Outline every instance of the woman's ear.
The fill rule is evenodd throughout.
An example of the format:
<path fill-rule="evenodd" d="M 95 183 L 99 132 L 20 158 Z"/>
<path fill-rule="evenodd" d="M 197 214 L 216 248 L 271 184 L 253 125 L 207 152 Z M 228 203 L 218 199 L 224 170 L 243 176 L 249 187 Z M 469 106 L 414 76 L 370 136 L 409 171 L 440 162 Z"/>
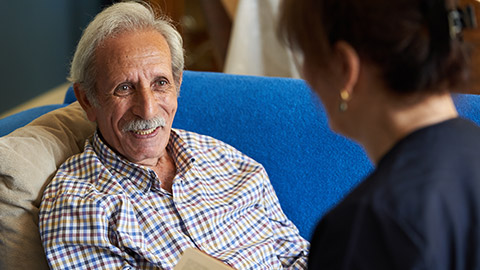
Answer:
<path fill-rule="evenodd" d="M 74 83 L 73 85 L 73 89 L 78 102 L 86 113 L 89 120 L 93 122 L 97 121 L 96 120 L 96 115 L 93 104 L 91 103 L 86 94 L 86 92 L 79 83 Z"/>
<path fill-rule="evenodd" d="M 340 79 L 341 87 L 342 91 L 347 91 L 350 96 L 353 94 L 354 89 L 359 77 L 360 69 L 360 60 L 359 56 L 354 48 L 348 43 L 344 41 L 339 41 L 334 45 L 333 50 L 337 64 L 337 71 Z"/>

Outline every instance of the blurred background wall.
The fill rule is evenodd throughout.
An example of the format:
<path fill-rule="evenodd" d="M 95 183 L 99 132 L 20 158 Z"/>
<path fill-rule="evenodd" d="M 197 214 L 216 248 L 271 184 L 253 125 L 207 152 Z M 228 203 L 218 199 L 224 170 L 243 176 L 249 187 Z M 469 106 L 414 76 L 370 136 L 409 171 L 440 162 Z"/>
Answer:
<path fill-rule="evenodd" d="M 83 28 L 100 9 L 104 1 L 52 0 L 0 0 L 0 8 L 1 12 L 0 21 L 0 78 L 1 84 L 0 113 L 10 109 L 64 82 L 67 74 L 70 59 Z"/>
<path fill-rule="evenodd" d="M 99 11 L 118 0 L 0 0 L 0 40 L 0 79 L 1 83 L 0 118 L 25 109 L 46 104 L 61 103 L 65 92 L 69 85 L 66 80 L 68 73 L 69 65 L 82 31 Z M 155 10 L 169 15 L 183 37 L 186 54 L 185 69 L 190 70 L 222 72 L 248 75 L 298 77 L 291 63 L 291 55 L 278 43 L 275 34 L 276 19 L 280 0 L 142 0 L 150 3 Z"/>
<path fill-rule="evenodd" d="M 69 65 L 82 31 L 100 10 L 116 1 L 112 0 L 0 0 L 0 66 L 0 117 L 14 108 L 54 88 L 64 85 L 68 74 Z M 191 70 L 222 71 L 231 25 L 231 19 L 220 0 L 147 0 L 157 8 L 163 10 L 171 16 L 184 38 L 186 51 L 186 68 Z M 215 28 L 217 43 L 213 42 L 207 25 L 217 21 Z M 217 46 L 223 46 L 219 51 Z M 237 0 L 225 0 L 232 2 Z M 205 14 L 211 17 L 206 18 Z"/>

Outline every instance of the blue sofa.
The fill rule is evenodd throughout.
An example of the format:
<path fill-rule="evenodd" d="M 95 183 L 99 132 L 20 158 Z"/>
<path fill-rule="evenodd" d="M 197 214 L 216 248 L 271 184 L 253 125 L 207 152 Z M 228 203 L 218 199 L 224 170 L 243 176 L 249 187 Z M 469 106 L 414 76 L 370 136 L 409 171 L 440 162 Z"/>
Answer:
<path fill-rule="evenodd" d="M 304 81 L 296 79 L 233 75 L 218 73 L 185 71 L 174 127 L 212 136 L 228 143 L 263 164 L 277 193 L 284 211 L 297 226 L 302 236 L 309 239 L 317 221 L 365 176 L 374 168 L 359 145 L 330 131 L 328 125 L 325 113 L 316 97 L 310 90 Z M 64 104 L 57 104 L 31 109 L 0 120 L 0 135 L 3 136 L 51 110 L 63 107 L 76 100 L 71 88 L 66 94 Z M 462 94 L 455 96 L 456 105 L 462 115 L 480 124 L 480 96 Z"/>

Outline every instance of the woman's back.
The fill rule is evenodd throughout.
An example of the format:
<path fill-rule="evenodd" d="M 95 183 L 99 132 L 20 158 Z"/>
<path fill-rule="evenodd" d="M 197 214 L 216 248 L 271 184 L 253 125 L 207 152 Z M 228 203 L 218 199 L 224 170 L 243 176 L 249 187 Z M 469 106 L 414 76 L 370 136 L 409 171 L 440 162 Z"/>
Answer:
<path fill-rule="evenodd" d="M 480 269 L 480 236 L 478 228 L 480 216 L 480 142 L 480 128 L 467 120 L 457 118 L 424 128 L 409 135 L 394 146 L 379 163 L 377 169 L 320 222 L 313 238 L 308 264 L 315 269 Z M 325 252 L 325 250 L 339 251 L 347 248 L 346 252 Z"/>

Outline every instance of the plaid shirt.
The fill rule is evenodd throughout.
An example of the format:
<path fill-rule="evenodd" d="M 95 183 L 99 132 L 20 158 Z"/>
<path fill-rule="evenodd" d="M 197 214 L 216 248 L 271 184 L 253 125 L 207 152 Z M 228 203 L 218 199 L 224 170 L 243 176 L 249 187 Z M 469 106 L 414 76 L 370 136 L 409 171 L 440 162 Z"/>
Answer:
<path fill-rule="evenodd" d="M 177 171 L 170 194 L 160 187 L 160 181 L 153 170 L 127 161 L 110 149 L 96 133 L 91 141 L 87 140 L 84 152 L 69 159 L 60 167 L 56 175 L 45 191 L 40 211 L 40 233 L 48 260 L 52 269 L 172 269 L 186 247 L 195 247 L 221 260 L 237 269 L 304 269 L 306 265 L 308 242 L 301 237 L 294 225 L 284 214 L 265 171 L 261 165 L 228 145 L 212 138 L 180 130 L 172 130 L 167 148 L 175 160 Z"/>

